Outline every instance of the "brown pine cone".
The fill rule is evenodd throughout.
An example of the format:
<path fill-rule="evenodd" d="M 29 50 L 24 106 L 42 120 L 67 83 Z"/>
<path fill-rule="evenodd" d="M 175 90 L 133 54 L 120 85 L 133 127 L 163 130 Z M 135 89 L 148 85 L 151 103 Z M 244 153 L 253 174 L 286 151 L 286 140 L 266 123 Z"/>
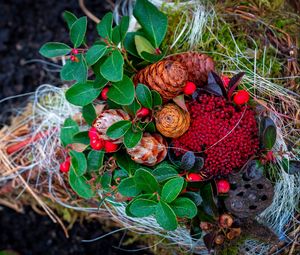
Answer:
<path fill-rule="evenodd" d="M 198 86 L 203 86 L 207 81 L 208 77 L 208 73 L 215 70 L 214 63 L 211 57 L 208 56 L 208 55 L 197 52 L 187 52 L 185 53 L 181 53 L 169 56 L 166 59 L 168 60 L 177 61 L 179 62 L 187 68 L 188 74 L 188 81 L 192 81 L 193 82 Z"/>
<path fill-rule="evenodd" d="M 116 143 L 122 143 L 122 139 L 113 140 L 106 136 L 106 132 L 109 127 L 113 124 L 119 121 L 124 120 L 129 120 L 130 116 L 124 111 L 119 109 L 109 109 L 104 111 L 96 118 L 96 119 L 93 124 L 93 128 L 94 126 L 100 134 L 100 137 L 105 140 L 115 141 L 113 142 Z"/>
<path fill-rule="evenodd" d="M 150 65 L 140 71 L 135 75 L 134 80 L 134 84 L 140 83 L 144 84 L 148 86 L 152 89 L 157 91 L 161 95 L 163 100 L 166 101 L 171 99 L 175 97 L 181 93 L 187 81 L 188 76 L 186 68 L 183 65 L 176 61 L 164 60 L 155 63 Z"/>
<path fill-rule="evenodd" d="M 148 166 L 152 166 L 157 164 L 164 160 L 167 154 L 167 144 L 163 137 L 161 135 L 157 134 L 144 133 L 142 138 L 140 142 L 133 148 L 129 149 L 128 147 L 127 149 L 127 153 L 131 156 L 132 160 L 140 164 L 143 164 Z"/>
<path fill-rule="evenodd" d="M 161 110 L 160 110 L 155 114 L 156 126 L 157 130 L 163 135 L 166 137 L 173 138 L 177 138 L 184 134 L 188 129 L 190 125 L 190 117 L 189 113 L 180 108 L 178 105 L 171 103 L 164 105 Z"/>

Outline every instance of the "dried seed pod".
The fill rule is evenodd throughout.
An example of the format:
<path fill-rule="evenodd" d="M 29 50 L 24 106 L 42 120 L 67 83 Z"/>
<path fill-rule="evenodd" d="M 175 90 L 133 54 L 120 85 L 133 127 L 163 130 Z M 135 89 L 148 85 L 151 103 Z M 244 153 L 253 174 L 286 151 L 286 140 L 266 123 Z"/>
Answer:
<path fill-rule="evenodd" d="M 188 76 L 186 68 L 181 64 L 179 62 L 167 60 L 163 60 L 156 63 L 150 65 L 140 71 L 135 75 L 134 80 L 134 84 L 142 83 L 148 86 L 152 89 L 157 91 L 161 95 L 163 100 L 166 101 L 171 99 L 175 97 L 181 93 L 187 81 Z"/>
<path fill-rule="evenodd" d="M 177 138 L 184 134 L 188 129 L 190 125 L 190 117 L 189 113 L 185 111 L 175 104 L 169 103 L 171 104 L 164 105 L 161 110 L 160 110 L 155 114 L 156 126 L 157 130 L 163 135 L 166 137 L 173 138 Z"/>
<path fill-rule="evenodd" d="M 133 148 L 129 149 L 128 147 L 127 149 L 127 153 L 131 156 L 132 160 L 140 164 L 151 166 L 155 165 L 160 162 L 164 160 L 167 154 L 167 144 L 163 137 L 161 135 L 157 134 L 144 133 L 142 138 L 140 142 Z"/>
<path fill-rule="evenodd" d="M 208 73 L 215 70 L 214 63 L 211 57 L 208 56 L 208 55 L 197 52 L 188 52 L 184 53 L 181 53 L 169 56 L 166 59 L 180 62 L 183 65 L 187 68 L 188 74 L 188 80 L 194 82 L 197 86 L 201 86 L 205 84 L 207 81 L 208 77 Z"/>
<path fill-rule="evenodd" d="M 240 236 L 241 232 L 241 228 L 232 228 L 226 235 L 226 237 L 230 240 L 234 239 L 235 238 Z"/>
<path fill-rule="evenodd" d="M 212 228 L 212 224 L 208 222 L 200 222 L 200 228 L 204 231 L 208 231 Z"/>
<path fill-rule="evenodd" d="M 105 140 L 109 140 L 114 142 L 115 143 L 121 143 L 122 139 L 113 140 L 106 136 L 106 132 L 109 127 L 113 124 L 119 121 L 124 120 L 129 120 L 130 116 L 124 111 L 119 109 L 109 109 L 102 112 L 93 123 L 93 127 L 95 127 L 100 134 L 100 137 Z"/>
<path fill-rule="evenodd" d="M 219 223 L 222 228 L 229 228 L 231 227 L 233 223 L 233 219 L 231 215 L 227 214 L 222 214 L 219 219 Z"/>
<path fill-rule="evenodd" d="M 214 241 L 217 245 L 220 245 L 224 243 L 224 236 L 222 235 L 217 235 Z"/>

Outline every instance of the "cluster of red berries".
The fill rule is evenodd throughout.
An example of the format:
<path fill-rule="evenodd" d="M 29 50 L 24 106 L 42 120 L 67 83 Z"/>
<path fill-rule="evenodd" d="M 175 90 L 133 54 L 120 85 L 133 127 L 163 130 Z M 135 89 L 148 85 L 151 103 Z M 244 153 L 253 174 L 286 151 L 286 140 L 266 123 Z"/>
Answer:
<path fill-rule="evenodd" d="M 118 144 L 116 144 L 112 142 L 107 140 L 103 140 L 99 135 L 99 134 L 96 128 L 95 127 L 91 127 L 88 133 L 88 135 L 90 139 L 90 145 L 93 150 L 100 150 L 105 149 L 106 154 L 107 153 L 110 153 L 115 152 L 118 148 Z"/>
<path fill-rule="evenodd" d="M 248 159 L 251 156 L 257 152 L 259 144 L 258 135 L 258 130 L 254 112 L 249 106 L 245 105 L 235 108 L 233 104 L 227 102 L 224 98 L 211 95 L 201 95 L 198 100 L 191 102 L 188 106 L 191 117 L 191 124 L 189 130 L 181 137 L 173 140 L 174 147 L 178 148 L 175 152 L 178 156 L 183 154 L 185 150 L 197 152 L 201 152 L 205 158 L 205 162 L 204 167 L 209 175 L 225 175 L 231 172 L 235 169 L 239 169 Z"/>

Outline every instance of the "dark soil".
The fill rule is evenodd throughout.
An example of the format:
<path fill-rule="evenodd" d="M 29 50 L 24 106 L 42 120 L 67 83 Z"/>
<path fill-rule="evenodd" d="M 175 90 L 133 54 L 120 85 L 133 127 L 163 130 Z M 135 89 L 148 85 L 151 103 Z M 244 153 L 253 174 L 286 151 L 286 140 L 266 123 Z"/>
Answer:
<path fill-rule="evenodd" d="M 34 60 L 46 60 L 39 55 L 38 51 L 42 44 L 49 41 L 69 42 L 68 33 L 62 17 L 63 10 L 69 10 L 79 16 L 83 15 L 77 0 L 43 1 L 27 0 L 0 1 L 0 101 L 6 97 L 34 91 L 36 87 L 44 83 L 60 85 L 58 72 L 50 72 L 45 69 L 46 65 Z M 8 208 L 1 208 L 0 213 L 0 251 L 6 249 L 14 250 L 23 255 L 40 254 L 70 255 L 75 254 L 128 254 L 126 252 L 112 247 L 118 247 L 123 233 L 107 237 L 93 243 L 82 243 L 81 239 L 91 239 L 105 234 L 98 222 L 89 223 L 85 221 L 83 225 L 76 223 L 70 233 L 70 238 L 66 239 L 62 230 L 59 225 L 53 223 L 48 217 L 38 215 L 28 208 L 24 214 L 18 214 Z M 104 1 L 91 1 L 86 1 L 88 8 L 101 18 L 110 6 Z M 5 118 L 4 113 L 12 111 L 17 104 L 24 102 L 24 97 L 1 103 L 0 122 Z M 95 24 L 89 20 L 89 30 L 91 37 L 95 36 Z M 125 249 L 138 249 L 145 246 L 135 243 Z M 149 252 L 141 251 L 134 254 L 152 254 Z"/>

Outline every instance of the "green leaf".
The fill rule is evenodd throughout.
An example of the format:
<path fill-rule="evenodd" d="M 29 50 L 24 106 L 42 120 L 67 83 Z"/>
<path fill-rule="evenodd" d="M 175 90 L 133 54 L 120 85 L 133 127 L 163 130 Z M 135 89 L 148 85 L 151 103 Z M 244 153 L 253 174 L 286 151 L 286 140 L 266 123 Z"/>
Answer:
<path fill-rule="evenodd" d="M 144 131 L 151 133 L 155 133 L 156 131 L 156 127 L 154 123 L 155 122 L 148 122 L 146 126 L 145 127 Z"/>
<path fill-rule="evenodd" d="M 94 81 L 88 81 L 84 83 L 77 83 L 70 88 L 66 91 L 66 99 L 71 103 L 78 106 L 84 106 L 89 104 L 95 100 L 100 94 L 100 89 L 95 89 L 93 85 L 94 85 Z"/>
<path fill-rule="evenodd" d="M 84 131 L 76 133 L 73 137 L 73 143 L 79 143 L 87 145 L 91 144 L 90 143 L 90 139 L 88 135 L 88 131 Z"/>
<path fill-rule="evenodd" d="M 134 38 L 137 51 L 141 58 L 142 56 L 142 52 L 147 52 L 151 54 L 155 54 L 155 49 L 147 39 L 142 36 L 136 34 Z"/>
<path fill-rule="evenodd" d="M 135 181 L 135 178 L 133 177 L 128 177 L 130 178 L 123 179 L 119 185 L 118 188 L 119 193 L 124 196 L 130 197 L 137 196 L 141 191 L 138 187 Z"/>
<path fill-rule="evenodd" d="M 61 56 L 65 55 L 71 52 L 72 48 L 67 45 L 63 43 L 55 42 L 49 42 L 47 43 L 46 43 L 40 48 L 39 53 L 43 56 L 49 58 Z"/>
<path fill-rule="evenodd" d="M 157 202 L 147 199 L 135 199 L 131 204 L 130 209 L 129 209 L 132 214 L 137 217 L 145 217 L 150 216 L 150 215 L 155 213 L 156 209 Z"/>
<path fill-rule="evenodd" d="M 174 177 L 177 177 L 178 175 L 178 173 L 175 168 L 168 164 L 168 165 L 161 164 L 157 166 L 152 173 L 154 175 L 158 182 L 163 182 Z"/>
<path fill-rule="evenodd" d="M 127 171 L 129 175 L 133 175 L 137 169 L 138 169 L 139 165 L 131 159 L 129 155 L 125 153 L 117 153 L 116 156 L 118 166 Z"/>
<path fill-rule="evenodd" d="M 70 30 L 70 38 L 75 48 L 79 47 L 83 42 L 85 37 L 87 26 L 87 17 L 82 17 L 80 18 L 74 22 Z"/>
<path fill-rule="evenodd" d="M 201 205 L 201 204 L 203 200 L 199 192 L 195 192 L 189 191 L 191 192 L 186 192 L 183 194 L 182 194 L 183 196 L 188 198 L 192 200 L 196 205 L 197 206 Z"/>
<path fill-rule="evenodd" d="M 134 100 L 130 105 L 124 106 L 123 107 L 126 112 L 133 116 L 135 116 L 138 110 L 141 109 L 141 106 L 139 102 L 135 99 Z"/>
<path fill-rule="evenodd" d="M 201 204 L 203 208 L 203 211 L 208 215 L 215 218 L 218 214 L 218 210 L 213 192 L 211 183 L 206 183 L 200 190 L 200 194 L 203 200 L 202 204 Z"/>
<path fill-rule="evenodd" d="M 97 31 L 100 36 L 106 39 L 110 39 L 111 41 L 112 36 L 112 32 L 113 14 L 110 12 L 109 12 L 102 18 L 101 22 L 97 24 Z"/>
<path fill-rule="evenodd" d="M 140 58 L 140 57 L 137 51 L 135 44 L 135 40 L 134 40 L 136 33 L 137 32 L 130 32 L 126 34 L 124 41 L 124 46 L 127 52 L 128 52 L 132 55 L 136 57 Z"/>
<path fill-rule="evenodd" d="M 123 121 L 119 121 L 111 125 L 107 130 L 106 135 L 111 138 L 113 139 L 117 139 L 121 137 L 130 129 L 132 124 L 131 121 L 127 120 L 121 120 Z"/>
<path fill-rule="evenodd" d="M 112 42 L 116 45 L 118 45 L 119 44 L 121 40 L 120 33 L 120 28 L 119 26 L 115 26 L 112 31 Z"/>
<path fill-rule="evenodd" d="M 122 179 L 128 177 L 129 177 L 128 174 L 129 173 L 125 170 L 123 169 L 115 169 L 113 172 L 113 177 L 115 181 L 117 178 L 121 178 Z"/>
<path fill-rule="evenodd" d="M 92 125 L 92 124 L 96 118 L 97 116 L 95 109 L 92 103 L 91 103 L 89 104 L 88 104 L 84 106 L 83 105 L 82 111 L 82 115 L 84 119 L 87 123 L 87 124 Z"/>
<path fill-rule="evenodd" d="M 171 207 L 175 213 L 177 217 L 179 217 L 191 219 L 197 215 L 197 208 L 194 202 L 187 198 L 182 197 L 178 198 L 170 204 Z"/>
<path fill-rule="evenodd" d="M 72 13 L 68 11 L 65 11 L 63 14 L 63 18 L 67 24 L 69 29 L 71 29 L 72 26 L 78 18 Z"/>
<path fill-rule="evenodd" d="M 90 184 L 88 184 L 86 178 L 82 176 L 78 177 L 75 173 L 74 169 L 71 166 L 69 173 L 69 182 L 71 187 L 79 196 L 83 198 L 88 199 L 92 198 L 94 196 L 94 192 L 92 189 Z"/>
<path fill-rule="evenodd" d="M 120 22 L 120 36 L 121 41 L 123 41 L 125 37 L 129 27 L 129 16 L 123 16 Z"/>
<path fill-rule="evenodd" d="M 166 230 L 172 231 L 176 229 L 178 224 L 177 221 L 176 216 L 174 212 L 168 204 L 160 200 L 156 207 L 155 217 L 159 225 Z"/>
<path fill-rule="evenodd" d="M 276 125 L 275 124 L 271 118 L 265 118 L 264 121 L 264 129 L 262 134 L 262 138 L 263 142 L 265 148 L 271 150 L 273 147 L 276 141 L 277 135 Z"/>
<path fill-rule="evenodd" d="M 163 186 L 161 195 L 161 199 L 168 203 L 170 203 L 177 198 L 181 191 L 184 183 L 184 179 L 181 177 L 177 177 L 170 180 Z"/>
<path fill-rule="evenodd" d="M 62 80 L 70 81 L 75 80 L 78 82 L 85 82 L 87 79 L 88 72 L 88 68 L 84 57 L 81 54 L 77 55 L 79 62 L 73 62 L 69 60 L 67 60 L 65 65 L 62 67 L 60 75 Z"/>
<path fill-rule="evenodd" d="M 123 141 L 126 148 L 132 148 L 136 146 L 140 141 L 143 135 L 143 132 L 140 130 L 133 131 L 133 129 L 131 128 L 125 133 L 124 137 L 124 141 Z"/>
<path fill-rule="evenodd" d="M 88 171 L 98 171 L 103 165 L 103 161 L 105 152 L 102 150 L 91 150 L 88 155 L 87 158 L 87 167 Z"/>
<path fill-rule="evenodd" d="M 77 123 L 72 119 L 71 118 L 67 118 L 64 123 L 63 127 L 61 129 L 60 138 L 63 146 L 66 146 L 73 143 L 73 136 L 77 133 L 79 132 L 79 128 Z"/>
<path fill-rule="evenodd" d="M 143 51 L 145 52 L 141 52 L 141 57 L 145 60 L 151 63 L 154 63 L 159 61 L 165 57 L 166 53 L 167 52 L 164 52 L 158 55 L 157 54 L 153 54 Z"/>
<path fill-rule="evenodd" d="M 72 150 L 70 151 L 71 161 L 71 165 L 74 170 L 75 174 L 78 176 L 82 176 L 86 173 L 87 167 L 87 163 L 86 158 L 84 154 L 84 153 Z"/>
<path fill-rule="evenodd" d="M 108 80 L 108 81 L 117 82 L 122 80 L 123 76 L 123 70 L 124 60 L 122 55 L 118 50 L 114 50 L 112 53 L 105 61 L 101 66 L 100 68 L 100 72 L 104 78 Z"/>
<path fill-rule="evenodd" d="M 152 99 L 152 95 L 150 90 L 146 85 L 142 84 L 138 84 L 136 88 L 136 94 L 139 101 L 143 106 L 147 108 L 152 109 L 153 100 Z"/>
<path fill-rule="evenodd" d="M 103 189 L 106 190 L 110 188 L 112 178 L 111 173 L 107 172 L 106 172 L 101 176 L 101 180 L 100 182 Z"/>
<path fill-rule="evenodd" d="M 148 171 L 142 168 L 139 168 L 135 173 L 134 178 L 138 188 L 146 192 L 152 193 L 157 191 L 159 186 L 157 181 L 153 175 Z"/>
<path fill-rule="evenodd" d="M 156 91 L 155 90 L 151 90 L 152 97 L 153 103 L 153 107 L 162 105 L 162 99 L 160 94 Z"/>
<path fill-rule="evenodd" d="M 130 105 L 133 101 L 135 96 L 134 89 L 134 85 L 131 79 L 125 75 L 121 81 L 113 83 L 108 92 L 107 95 L 110 100 L 120 105 Z"/>
<path fill-rule="evenodd" d="M 165 36 L 167 31 L 168 22 L 167 17 L 164 13 L 160 12 L 153 4 L 146 0 L 137 0 L 134 8 L 133 13 L 134 16 L 142 27 L 148 38 L 152 44 L 153 45 L 157 48 L 159 47 Z"/>
<path fill-rule="evenodd" d="M 90 66 L 96 63 L 107 51 L 107 46 L 99 44 L 95 44 L 97 45 L 94 45 L 87 51 L 86 56 L 86 61 L 88 65 L 89 66 Z"/>

